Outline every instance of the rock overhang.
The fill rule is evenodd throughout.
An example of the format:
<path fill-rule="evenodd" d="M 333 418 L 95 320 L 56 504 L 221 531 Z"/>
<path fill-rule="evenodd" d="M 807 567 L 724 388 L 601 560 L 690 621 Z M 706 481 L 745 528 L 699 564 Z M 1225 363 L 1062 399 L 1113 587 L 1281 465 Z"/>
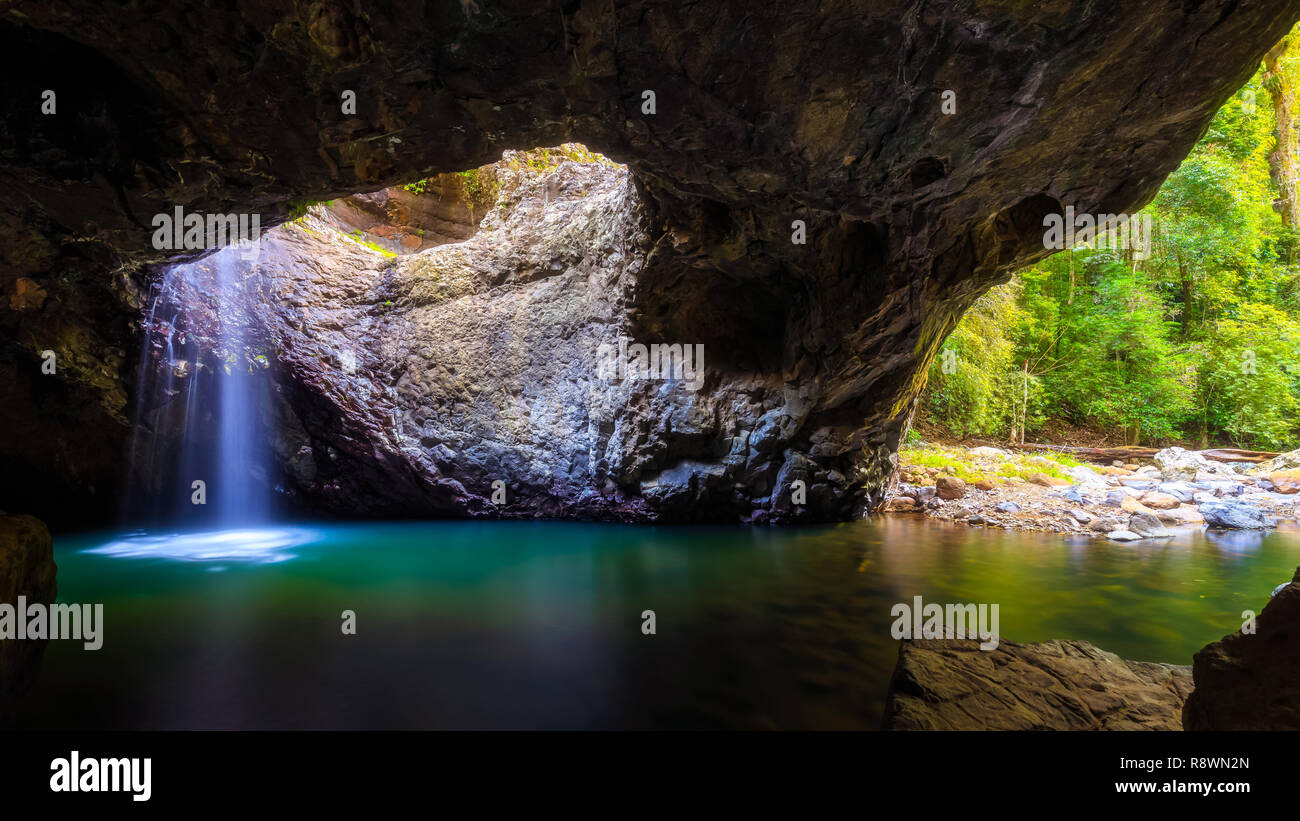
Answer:
<path fill-rule="evenodd" d="M 536 15 L 530 7 L 375 3 L 362 12 L 338 3 L 262 3 L 255 11 L 181 5 L 119 9 L 110 15 L 92 3 L 14 4 L 1 23 L 11 59 L 55 50 L 79 71 L 52 74 L 61 90 L 82 77 L 80 91 L 61 95 L 61 119 L 36 118 L 37 102 L 47 81 L 38 71 L 7 92 L 0 195 L 6 237 L 34 232 L 34 248 L 13 269 L 36 275 L 76 338 L 107 349 L 125 348 L 124 323 L 102 307 L 130 303 L 132 292 L 109 272 L 137 269 L 161 256 L 149 246 L 147 216 L 181 204 L 193 210 L 259 211 L 267 228 L 290 214 L 290 202 L 327 200 L 494 160 L 504 148 L 578 141 L 629 165 L 644 207 L 652 264 L 640 273 L 627 313 L 640 330 L 675 342 L 710 329 L 746 334 L 751 349 L 730 366 L 760 375 L 754 423 L 776 409 L 763 403 L 780 394 L 785 424 L 777 430 L 783 479 L 823 487 L 825 500 L 781 509 L 768 491 L 760 511 L 751 489 L 771 483 L 730 475 L 715 504 L 727 518 L 745 507 L 734 495 L 751 494 L 751 510 L 775 518 L 841 518 L 876 503 L 926 364 L 968 303 L 1015 268 L 1047 252 L 1041 247 L 1041 214 L 1066 204 L 1101 212 L 1132 211 L 1155 193 L 1214 113 L 1300 13 L 1300 4 L 1209 2 L 1192 9 L 1135 8 L 1122 3 L 997 6 L 846 3 L 839 12 L 710 4 L 566 2 L 555 14 Z M 79 363 L 65 372 L 73 387 L 122 419 L 130 358 Z M 42 344 L 44 318 L 31 311 L 8 311 L 4 324 L 19 341 L 7 354 L 15 363 Z M 59 284 L 60 263 L 93 272 L 84 282 Z M 805 222 L 806 246 L 790 242 L 792 220 Z M 344 92 L 353 92 L 355 116 L 343 113 Z"/>

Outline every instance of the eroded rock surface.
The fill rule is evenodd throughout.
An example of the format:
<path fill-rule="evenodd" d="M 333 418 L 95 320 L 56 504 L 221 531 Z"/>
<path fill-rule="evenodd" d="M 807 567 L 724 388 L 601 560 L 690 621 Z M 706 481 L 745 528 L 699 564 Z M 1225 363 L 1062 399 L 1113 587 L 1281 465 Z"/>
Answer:
<path fill-rule="evenodd" d="M 1002 640 L 994 651 L 981 651 L 976 640 L 903 641 L 886 705 L 884 728 L 894 730 L 1176 730 L 1181 728 L 1181 711 L 1191 689 L 1191 667 L 1124 660 L 1085 641 L 1051 641 L 1026 645 Z"/>
<path fill-rule="evenodd" d="M 839 519 L 880 503 L 893 472 L 892 459 L 929 362 L 961 313 L 982 291 L 1044 255 L 1041 218 L 1068 205 L 1086 214 L 1131 212 L 1152 196 L 1219 108 L 1300 15 L 1300 0 L 1135 6 L 1119 0 L 980 5 L 957 2 L 754 5 L 567 2 L 543 14 L 524 3 L 303 3 L 281 0 L 245 5 L 46 3 L 9 3 L 0 17 L 0 57 L 7 67 L 0 130 L 3 369 L 17 388 L 0 421 L 26 424 L 21 442 L 4 437 L 4 454 L 36 469 L 0 489 L 28 509 L 55 509 L 48 488 L 90 496 L 105 483 L 102 454 L 122 445 L 103 430 L 131 418 L 131 318 L 139 316 L 143 266 L 177 256 L 151 248 L 150 217 L 180 207 L 203 213 L 260 213 L 267 228 L 304 201 L 334 200 L 496 160 L 503 150 L 576 141 L 628 165 L 644 209 L 645 261 L 626 300 L 629 332 L 640 342 L 707 344 L 713 381 L 697 399 L 707 410 L 730 402 L 735 384 L 779 385 L 783 397 L 748 397 L 765 408 L 760 424 L 779 430 L 782 494 L 797 477 L 811 490 L 807 502 L 774 514 L 783 519 Z M 734 476 L 715 477 L 717 437 L 702 445 L 697 422 L 676 428 L 677 403 L 666 403 L 656 418 L 619 417 L 623 430 L 647 428 L 666 437 L 655 465 L 672 488 L 717 486 L 729 498 Z M 67 387 L 62 414 L 50 410 L 45 378 Z M 39 372 L 41 350 L 55 350 L 61 366 L 54 377 Z M 41 441 L 57 441 L 69 460 L 39 460 Z M 41 113 L 42 91 L 58 90 L 58 115 Z M 805 222 L 807 244 L 791 243 L 793 220 Z M 484 308 L 483 321 L 501 321 L 511 310 Z M 356 114 L 344 113 L 343 92 L 355 92 Z M 560 416 L 524 436 L 548 436 Z M 520 430 L 504 418 L 496 436 Z M 949 91 L 956 113 L 941 108 Z"/>
<path fill-rule="evenodd" d="M 51 536 L 45 524 L 31 516 L 0 516 L 0 602 L 17 608 L 20 595 L 29 603 L 52 604 L 56 595 L 56 568 L 53 557 Z M 0 641 L 0 721 L 9 712 L 15 699 L 21 697 L 32 684 L 47 644 L 46 640 L 7 638 Z"/>
<path fill-rule="evenodd" d="M 1205 647 L 1194 656 L 1193 673 L 1195 688 L 1183 709 L 1183 724 L 1187 730 L 1300 730 L 1300 568 L 1290 583 L 1277 589 L 1257 617 L 1256 632 L 1252 635 L 1239 631 Z"/>

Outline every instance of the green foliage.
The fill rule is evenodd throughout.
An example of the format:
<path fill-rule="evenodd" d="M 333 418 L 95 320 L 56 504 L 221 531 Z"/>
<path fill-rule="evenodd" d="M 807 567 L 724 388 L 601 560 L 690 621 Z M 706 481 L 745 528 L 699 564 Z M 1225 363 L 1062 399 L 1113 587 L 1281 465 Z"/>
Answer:
<path fill-rule="evenodd" d="M 1014 376 L 1015 347 L 1011 330 L 1022 321 L 1023 314 L 1017 303 L 1020 287 L 1018 282 L 995 288 L 978 300 L 950 336 L 931 367 L 925 409 L 932 418 L 941 419 L 958 435 L 981 433 L 1000 433 L 1006 430 L 1010 419 Z"/>
<path fill-rule="evenodd" d="M 944 346 L 957 351 L 957 371 L 944 374 L 941 355 L 931 369 L 922 411 L 960 435 L 1003 435 L 1010 429 L 1028 382 L 1028 438 L 1049 420 L 1103 430 L 1126 442 L 1161 445 L 1172 441 L 1278 449 L 1294 449 L 1300 430 L 1300 244 L 1272 206 L 1279 193 L 1268 166 L 1275 126 L 1269 94 L 1258 75 L 1219 111 L 1201 141 L 1166 182 L 1145 212 L 1152 217 L 1154 235 L 1149 255 L 1123 250 L 1078 248 L 1058 253 L 990 292 L 964 317 Z"/>

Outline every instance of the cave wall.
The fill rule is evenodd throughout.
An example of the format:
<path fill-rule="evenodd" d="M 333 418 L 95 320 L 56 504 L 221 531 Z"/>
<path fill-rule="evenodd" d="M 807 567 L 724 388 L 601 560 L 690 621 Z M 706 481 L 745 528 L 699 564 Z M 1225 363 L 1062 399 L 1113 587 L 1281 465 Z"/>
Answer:
<path fill-rule="evenodd" d="M 759 6 L 749 3 L 565 2 L 542 9 L 526 3 L 419 2 L 110 3 L 14 3 L 0 11 L 0 51 L 9 79 L 0 98 L 0 233 L 6 240 L 0 278 L 1 365 L 17 387 L 4 408 L 3 456 L 31 468 L 3 490 L 24 509 L 109 507 L 113 448 L 131 409 L 133 330 L 148 266 L 176 258 L 150 246 L 150 217 L 178 206 L 201 212 L 258 212 L 268 227 L 308 201 L 337 199 L 494 161 L 503 150 L 578 141 L 627 165 L 640 198 L 649 252 L 627 301 L 630 329 L 648 339 L 711 342 L 724 374 L 781 373 L 784 411 L 763 423 L 779 426 L 785 482 L 799 477 L 823 488 L 810 504 L 776 518 L 840 519 L 879 500 L 928 363 L 962 311 L 986 288 L 1042 255 L 1041 216 L 1069 204 L 1084 212 L 1131 212 L 1149 199 L 1194 143 L 1214 113 L 1300 15 L 1298 0 L 1128 3 L 853 2 Z M 669 451 L 694 452 L 664 418 L 656 421 Z M 57 375 L 34 373 L 46 348 L 59 354 Z M 807 245 L 790 243 L 793 219 L 807 223 Z M 40 113 L 45 89 L 57 91 L 57 114 Z M 341 110 L 343 92 L 355 92 L 356 114 Z M 57 379 L 68 395 L 54 398 L 42 379 Z M 955 92 L 956 112 L 941 109 L 944 91 Z M 643 109 L 647 89 L 655 93 L 654 114 Z M 62 448 L 71 462 L 41 455 Z"/>

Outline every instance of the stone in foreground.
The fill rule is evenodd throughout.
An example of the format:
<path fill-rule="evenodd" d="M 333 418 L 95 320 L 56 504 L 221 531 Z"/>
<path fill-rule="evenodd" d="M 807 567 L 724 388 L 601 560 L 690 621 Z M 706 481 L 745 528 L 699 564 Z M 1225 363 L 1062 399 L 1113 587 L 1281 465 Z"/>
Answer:
<path fill-rule="evenodd" d="M 56 595 L 56 573 L 50 533 L 42 522 L 32 516 L 0 516 L 0 603 L 16 605 L 21 595 L 29 602 L 53 603 Z M 46 641 L 7 639 L 0 641 L 0 718 L 9 711 L 13 700 L 21 696 L 31 686 L 46 646 Z"/>
<path fill-rule="evenodd" d="M 1182 708 L 1192 688 L 1191 667 L 1125 660 L 1084 641 L 1049 641 L 1030 645 L 1004 641 L 993 651 L 981 651 L 976 640 L 903 641 L 886 704 L 884 730 L 1180 730 Z"/>
<path fill-rule="evenodd" d="M 1183 725 L 1187 730 L 1300 730 L 1300 571 L 1299 567 L 1291 583 L 1275 590 L 1257 619 L 1255 633 L 1250 636 L 1239 631 L 1207 646 L 1195 655 L 1193 665 L 1195 689 L 1183 709 Z"/>

